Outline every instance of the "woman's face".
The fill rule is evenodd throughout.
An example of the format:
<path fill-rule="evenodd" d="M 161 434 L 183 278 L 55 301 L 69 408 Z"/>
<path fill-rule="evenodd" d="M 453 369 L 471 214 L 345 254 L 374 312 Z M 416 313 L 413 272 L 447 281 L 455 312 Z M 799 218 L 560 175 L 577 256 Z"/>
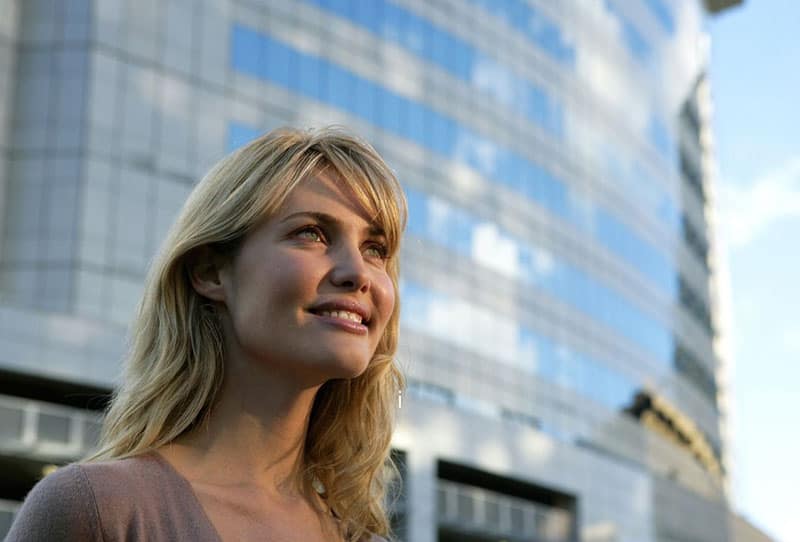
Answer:
<path fill-rule="evenodd" d="M 352 193 L 334 174 L 321 173 L 303 181 L 294 189 L 278 212 L 247 236 L 233 261 L 220 270 L 219 281 L 226 309 L 224 321 L 227 355 L 240 355 L 246 361 L 267 365 L 313 383 L 321 383 L 332 378 L 353 378 L 365 370 L 374 353 L 394 308 L 395 290 L 387 269 L 386 240 L 381 230 Z"/>

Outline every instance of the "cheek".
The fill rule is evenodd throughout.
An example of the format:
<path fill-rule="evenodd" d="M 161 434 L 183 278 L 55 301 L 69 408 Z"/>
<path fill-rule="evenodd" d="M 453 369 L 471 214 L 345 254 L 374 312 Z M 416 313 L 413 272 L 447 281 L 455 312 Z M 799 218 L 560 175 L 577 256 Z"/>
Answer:
<path fill-rule="evenodd" d="M 386 274 L 382 274 L 374 283 L 376 287 L 376 305 L 383 318 L 385 325 L 391 315 L 394 308 L 396 295 L 394 286 L 390 277 Z"/>
<path fill-rule="evenodd" d="M 291 297 L 304 294 L 315 290 L 320 279 L 321 269 L 319 262 L 311 262 L 302 257 L 285 257 L 277 260 L 265 270 L 269 277 L 270 288 L 274 297 Z"/>

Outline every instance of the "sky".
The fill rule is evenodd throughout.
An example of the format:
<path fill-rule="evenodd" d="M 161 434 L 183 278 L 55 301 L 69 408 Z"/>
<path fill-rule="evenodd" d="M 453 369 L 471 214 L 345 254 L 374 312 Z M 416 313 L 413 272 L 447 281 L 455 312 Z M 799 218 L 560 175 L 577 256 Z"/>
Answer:
<path fill-rule="evenodd" d="M 712 40 L 710 72 L 714 105 L 713 122 L 717 170 L 716 188 L 717 236 L 722 255 L 727 262 L 730 298 L 730 326 L 727 333 L 732 355 L 732 395 L 733 505 L 755 525 L 782 542 L 800 541 L 800 515 L 797 500 L 800 489 L 800 310 L 800 90 L 800 3 L 796 0 L 745 0 L 745 4 L 709 20 L 708 27 Z"/>

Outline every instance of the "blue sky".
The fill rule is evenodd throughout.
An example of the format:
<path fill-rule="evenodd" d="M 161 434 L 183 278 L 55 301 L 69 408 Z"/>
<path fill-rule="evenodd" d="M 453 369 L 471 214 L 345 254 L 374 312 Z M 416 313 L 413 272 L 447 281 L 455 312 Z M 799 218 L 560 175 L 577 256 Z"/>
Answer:
<path fill-rule="evenodd" d="M 711 72 L 716 154 L 718 167 L 716 207 L 719 221 L 718 233 L 729 268 L 731 321 L 729 335 L 733 358 L 733 494 L 735 507 L 762 529 L 784 542 L 800 540 L 800 515 L 797 510 L 797 497 L 800 480 L 800 284 L 800 59 L 800 3 L 795 0 L 746 0 L 744 5 L 708 21 L 712 40 Z"/>

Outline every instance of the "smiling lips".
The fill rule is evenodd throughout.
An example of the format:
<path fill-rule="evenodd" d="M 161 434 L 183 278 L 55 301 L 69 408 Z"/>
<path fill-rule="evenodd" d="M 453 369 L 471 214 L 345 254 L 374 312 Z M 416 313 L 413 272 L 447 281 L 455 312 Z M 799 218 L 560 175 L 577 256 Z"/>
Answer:
<path fill-rule="evenodd" d="M 367 325 L 369 321 L 367 309 L 358 302 L 349 300 L 338 300 L 318 304 L 309 311 L 318 317 L 328 324 L 333 325 L 340 329 L 358 334 L 365 334 L 367 331 Z"/>
<path fill-rule="evenodd" d="M 332 311 L 324 310 L 316 313 L 321 316 L 331 317 L 345 319 L 361 324 L 362 323 L 362 319 L 361 315 L 351 312 L 343 310 L 336 310 Z"/>

